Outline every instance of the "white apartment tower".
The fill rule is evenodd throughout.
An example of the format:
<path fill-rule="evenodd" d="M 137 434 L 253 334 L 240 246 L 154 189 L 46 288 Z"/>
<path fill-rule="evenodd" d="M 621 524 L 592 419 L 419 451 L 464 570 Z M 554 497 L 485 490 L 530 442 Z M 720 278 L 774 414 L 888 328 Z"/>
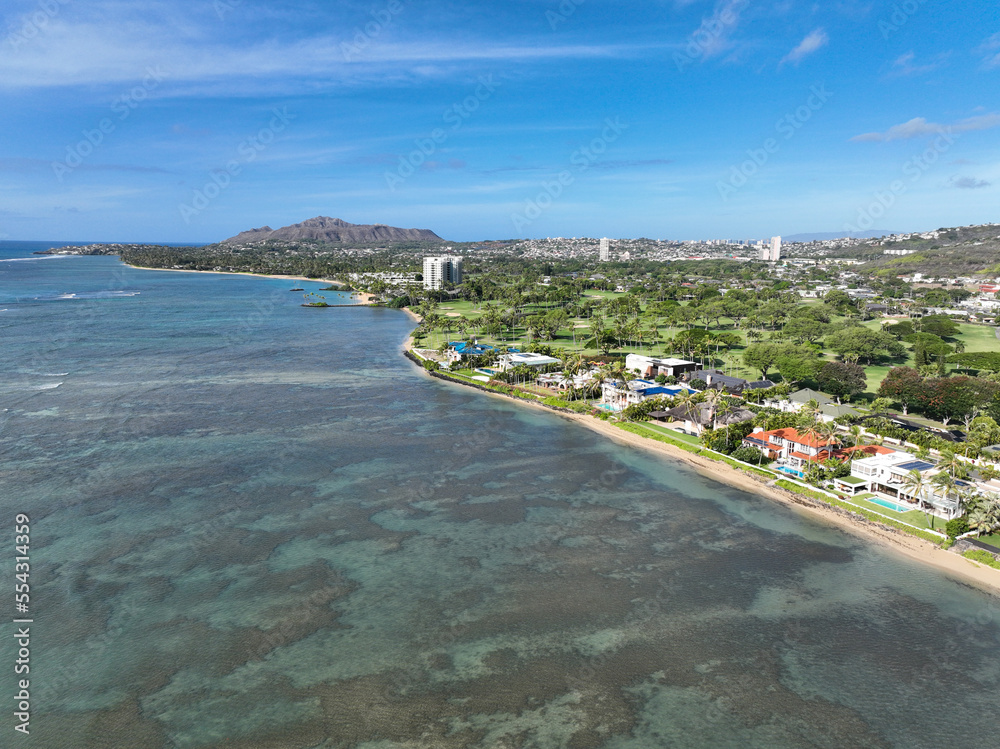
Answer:
<path fill-rule="evenodd" d="M 438 290 L 447 282 L 455 285 L 462 283 L 462 256 L 438 256 L 436 257 L 425 257 L 423 263 L 423 284 L 425 289 Z"/>
<path fill-rule="evenodd" d="M 760 254 L 760 260 L 774 262 L 780 260 L 781 254 L 781 236 L 772 237 L 769 244 L 762 243 L 758 243 Z"/>
<path fill-rule="evenodd" d="M 600 241 L 599 260 L 602 262 L 606 262 L 610 260 L 610 240 L 607 238 L 602 238 Z"/>

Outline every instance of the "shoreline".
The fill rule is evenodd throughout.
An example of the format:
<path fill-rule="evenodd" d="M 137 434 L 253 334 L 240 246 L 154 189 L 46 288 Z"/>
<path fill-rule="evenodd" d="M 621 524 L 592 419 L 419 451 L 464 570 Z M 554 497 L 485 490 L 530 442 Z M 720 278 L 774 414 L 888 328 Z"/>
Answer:
<path fill-rule="evenodd" d="M 281 275 L 231 271 L 216 271 L 170 268 L 153 268 L 122 263 L 129 267 L 142 270 L 168 272 L 216 274 L 227 275 L 237 275 L 258 278 L 336 284 L 347 286 L 347 282 L 338 279 L 310 278 L 302 276 Z M 355 290 L 341 292 L 356 294 L 360 297 L 359 304 L 371 305 L 374 297 L 369 293 Z"/>
<path fill-rule="evenodd" d="M 538 408 L 575 422 L 604 436 L 629 446 L 651 451 L 680 461 L 708 477 L 739 489 L 764 497 L 868 542 L 872 542 L 882 550 L 929 566 L 964 584 L 968 584 L 989 595 L 1000 597 L 1000 571 L 974 562 L 917 537 L 866 521 L 860 521 L 834 507 L 800 497 L 783 489 L 766 484 L 724 463 L 689 453 L 666 443 L 644 438 L 617 428 L 610 423 L 587 415 L 554 410 L 540 403 L 483 390 L 486 394 Z M 463 383 L 444 377 L 436 378 L 460 387 L 466 387 Z"/>

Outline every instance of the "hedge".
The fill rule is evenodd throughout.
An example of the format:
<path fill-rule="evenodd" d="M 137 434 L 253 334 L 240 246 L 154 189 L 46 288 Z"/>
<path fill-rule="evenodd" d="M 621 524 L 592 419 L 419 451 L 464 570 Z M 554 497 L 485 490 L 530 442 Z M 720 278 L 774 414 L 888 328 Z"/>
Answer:
<path fill-rule="evenodd" d="M 976 549 L 963 552 L 963 556 L 975 562 L 980 563 L 995 568 L 1000 569 L 1000 562 L 990 553 L 981 549 Z"/>

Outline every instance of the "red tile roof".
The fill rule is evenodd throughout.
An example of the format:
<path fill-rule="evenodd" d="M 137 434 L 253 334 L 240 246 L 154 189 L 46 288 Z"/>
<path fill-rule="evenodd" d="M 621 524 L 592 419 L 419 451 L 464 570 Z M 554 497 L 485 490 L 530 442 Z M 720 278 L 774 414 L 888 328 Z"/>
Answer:
<path fill-rule="evenodd" d="M 796 451 L 791 451 L 788 455 L 803 460 L 817 462 L 825 460 L 831 456 L 825 453 L 816 455 L 811 455 Z"/>
<path fill-rule="evenodd" d="M 775 437 L 785 439 L 797 444 L 812 447 L 823 447 L 837 445 L 836 439 L 826 440 L 820 440 L 813 436 L 809 436 L 798 433 L 796 429 L 789 427 L 756 434 L 758 438 L 765 438 L 769 440 Z"/>
<path fill-rule="evenodd" d="M 858 446 L 839 449 L 833 454 L 840 459 L 855 459 L 863 456 L 867 457 L 884 454 L 889 454 L 896 451 L 880 445 L 862 445 Z"/>

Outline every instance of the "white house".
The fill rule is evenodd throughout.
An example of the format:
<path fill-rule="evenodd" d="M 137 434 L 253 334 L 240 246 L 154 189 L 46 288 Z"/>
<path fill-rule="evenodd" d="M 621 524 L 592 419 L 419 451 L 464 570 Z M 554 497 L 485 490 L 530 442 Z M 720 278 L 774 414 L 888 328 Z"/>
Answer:
<path fill-rule="evenodd" d="M 695 370 L 699 367 L 695 362 L 673 358 L 658 358 L 635 354 L 627 354 L 625 362 L 626 369 L 636 371 L 643 377 L 653 377 L 660 375 L 678 377 L 683 373 Z"/>
<path fill-rule="evenodd" d="M 909 453 L 900 451 L 852 461 L 851 476 L 863 480 L 867 491 L 877 494 L 886 495 L 902 503 L 912 505 L 914 509 L 925 509 L 949 519 L 956 517 L 961 514 L 960 502 L 952 493 L 945 497 L 930 480 L 943 471 L 934 464 L 917 458 Z M 919 492 L 906 485 L 913 470 L 919 471 L 926 484 Z M 969 487 L 968 482 L 958 482 L 961 487 Z"/>
<path fill-rule="evenodd" d="M 534 368 L 543 368 L 550 365 L 556 365 L 560 364 L 560 360 L 553 357 L 538 353 L 524 352 L 513 353 L 505 354 L 500 357 L 499 364 L 500 371 L 506 371 L 518 366 L 526 366 Z"/>

